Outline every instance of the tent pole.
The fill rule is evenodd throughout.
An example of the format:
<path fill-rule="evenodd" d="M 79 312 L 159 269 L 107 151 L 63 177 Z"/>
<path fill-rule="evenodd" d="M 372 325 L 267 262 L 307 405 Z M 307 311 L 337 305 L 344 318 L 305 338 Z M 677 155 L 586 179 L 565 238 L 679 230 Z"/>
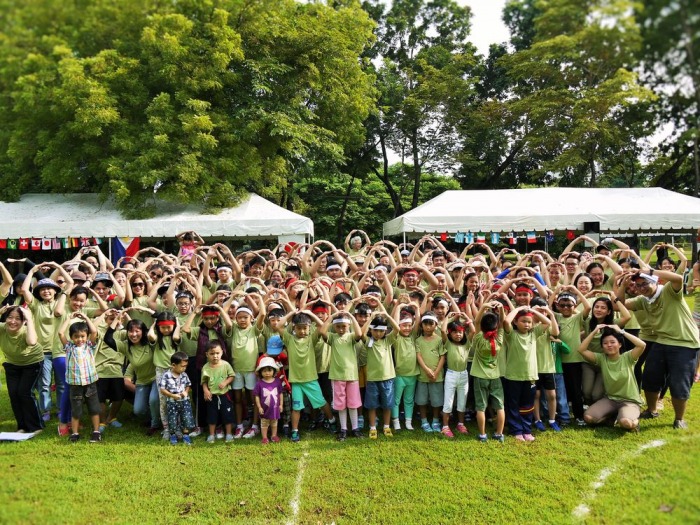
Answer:
<path fill-rule="evenodd" d="M 406 247 L 406 233 L 407 232 L 403 231 L 403 238 L 404 250 Z"/>
<path fill-rule="evenodd" d="M 108 238 L 108 258 L 111 263 L 112 261 L 112 238 Z"/>

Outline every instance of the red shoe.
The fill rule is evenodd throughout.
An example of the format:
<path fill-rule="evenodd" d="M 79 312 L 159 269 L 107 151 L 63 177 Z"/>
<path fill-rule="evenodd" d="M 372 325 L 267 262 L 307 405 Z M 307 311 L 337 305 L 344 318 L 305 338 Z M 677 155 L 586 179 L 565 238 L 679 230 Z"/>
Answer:
<path fill-rule="evenodd" d="M 456 428 L 459 433 L 464 434 L 469 434 L 469 431 L 464 424 L 458 423 Z"/>
<path fill-rule="evenodd" d="M 58 433 L 59 437 L 65 437 L 70 435 L 70 429 L 68 425 L 60 425 L 59 423 L 58 428 Z"/>

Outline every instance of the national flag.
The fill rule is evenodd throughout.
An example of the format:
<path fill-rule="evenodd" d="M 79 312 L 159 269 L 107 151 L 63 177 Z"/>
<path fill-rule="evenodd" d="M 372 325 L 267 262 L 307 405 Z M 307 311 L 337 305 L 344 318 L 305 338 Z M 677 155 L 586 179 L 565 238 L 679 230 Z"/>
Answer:
<path fill-rule="evenodd" d="M 508 240 L 510 245 L 516 245 L 517 243 L 517 235 L 514 233 L 516 232 L 510 232 L 508 235 Z"/>
<path fill-rule="evenodd" d="M 486 240 L 485 239 L 485 234 L 480 232 L 476 235 L 476 242 L 479 244 L 485 244 Z"/>
<path fill-rule="evenodd" d="M 457 232 L 455 235 L 454 239 L 455 243 L 464 243 L 465 241 L 465 234 L 460 232 Z"/>
<path fill-rule="evenodd" d="M 19 241 L 19 249 L 22 250 L 28 250 L 29 248 L 29 239 L 25 238 L 20 238 Z"/>
<path fill-rule="evenodd" d="M 470 232 L 467 232 L 465 235 L 465 242 L 468 244 L 470 244 L 474 242 L 474 234 Z"/>
<path fill-rule="evenodd" d="M 498 244 L 500 241 L 500 234 L 496 232 L 492 232 L 490 238 L 491 236 L 491 244 Z"/>
<path fill-rule="evenodd" d="M 42 239 L 36 238 L 32 238 L 31 241 L 31 250 L 36 251 L 41 249 Z"/>
<path fill-rule="evenodd" d="M 16 239 L 10 239 L 8 242 L 8 248 L 11 250 L 16 250 L 18 246 L 18 244 Z"/>
<path fill-rule="evenodd" d="M 554 242 L 555 238 L 554 233 L 553 231 L 547 231 L 545 235 L 545 238 L 548 243 Z"/>
<path fill-rule="evenodd" d="M 5 239 L 0 239 L 0 249 L 6 249 L 7 247 L 7 240 Z"/>
<path fill-rule="evenodd" d="M 52 239 L 50 238 L 43 238 L 41 242 L 41 249 L 44 250 L 51 250 L 52 248 Z"/>
<path fill-rule="evenodd" d="M 55 238 L 53 239 L 52 240 L 52 249 L 55 250 L 61 250 L 62 246 L 62 243 L 60 239 L 56 238 Z"/>
<path fill-rule="evenodd" d="M 440 234 L 440 240 L 444 242 L 445 241 L 447 241 L 448 237 L 448 233 L 446 232 Z"/>
<path fill-rule="evenodd" d="M 133 257 L 140 249 L 140 238 L 122 237 L 116 237 L 111 239 L 112 253 L 112 263 L 115 265 L 120 258 L 127 256 Z"/>
<path fill-rule="evenodd" d="M 80 247 L 89 247 L 90 245 L 90 239 L 85 237 L 81 237 L 83 238 L 80 238 Z"/>
<path fill-rule="evenodd" d="M 535 232 L 527 232 L 526 236 L 527 240 L 527 243 L 530 244 L 536 243 L 536 236 Z"/>
<path fill-rule="evenodd" d="M 61 241 L 62 247 L 63 249 L 67 249 L 71 247 L 71 242 L 70 238 L 62 238 Z"/>
<path fill-rule="evenodd" d="M 102 239 L 100 238 L 92 238 L 92 245 L 94 246 L 98 245 L 102 243 Z"/>

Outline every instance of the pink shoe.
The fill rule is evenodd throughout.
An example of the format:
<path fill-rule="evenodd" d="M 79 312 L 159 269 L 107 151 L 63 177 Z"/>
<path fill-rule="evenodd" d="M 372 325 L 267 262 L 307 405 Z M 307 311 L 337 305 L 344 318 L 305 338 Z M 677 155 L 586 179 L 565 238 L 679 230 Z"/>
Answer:
<path fill-rule="evenodd" d="M 530 442 L 535 441 L 535 437 L 531 434 L 524 434 L 523 437 L 525 441 Z"/>
<path fill-rule="evenodd" d="M 515 440 L 524 442 L 526 441 L 523 435 L 519 434 L 514 436 Z"/>
<path fill-rule="evenodd" d="M 70 429 L 68 425 L 58 425 L 58 435 L 61 437 L 66 437 L 70 435 Z"/>
<path fill-rule="evenodd" d="M 454 438 L 454 435 L 450 428 L 447 426 L 446 426 L 442 428 L 441 432 L 445 437 L 450 438 Z"/>
<path fill-rule="evenodd" d="M 469 434 L 469 432 L 465 425 L 458 423 L 456 428 L 459 433 L 464 434 Z"/>
<path fill-rule="evenodd" d="M 262 444 L 269 444 L 270 442 L 268 438 L 263 438 L 262 440 Z"/>
<path fill-rule="evenodd" d="M 256 436 L 259 432 L 258 428 L 252 427 L 249 430 L 244 433 L 242 437 L 245 439 L 250 439 Z"/>
<path fill-rule="evenodd" d="M 277 436 L 274 436 L 270 438 L 273 443 L 278 443 L 280 442 L 280 438 Z"/>
<path fill-rule="evenodd" d="M 234 433 L 234 439 L 240 439 L 243 435 L 243 428 L 241 427 L 237 427 Z"/>

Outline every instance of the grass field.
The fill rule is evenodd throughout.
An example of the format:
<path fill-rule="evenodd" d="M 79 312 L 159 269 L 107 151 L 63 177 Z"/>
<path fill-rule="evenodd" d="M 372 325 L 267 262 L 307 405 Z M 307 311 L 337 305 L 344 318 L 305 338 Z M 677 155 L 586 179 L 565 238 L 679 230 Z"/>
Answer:
<path fill-rule="evenodd" d="M 469 424 L 471 436 L 448 441 L 441 436 L 403 431 L 393 439 L 336 441 L 325 431 L 302 432 L 302 442 L 262 446 L 257 440 L 210 444 L 198 437 L 192 447 L 170 446 L 158 438 L 147 438 L 135 420 L 126 415 L 131 406 L 124 404 L 123 429 L 108 429 L 103 444 L 71 443 L 56 435 L 54 419 L 42 434 L 24 443 L 0 443 L 0 523 L 172 523 L 179 521 L 198 523 L 502 523 L 612 523 L 686 524 L 700 522 L 700 400 L 700 389 L 695 386 L 687 416 L 689 431 L 673 431 L 670 403 L 659 419 L 642 423 L 641 432 L 632 435 L 613 428 L 568 428 L 562 433 L 544 432 L 531 444 L 515 442 L 481 444 L 474 439 L 475 427 Z M 4 386 L 0 394 L 0 431 L 13 431 L 15 427 Z"/>

